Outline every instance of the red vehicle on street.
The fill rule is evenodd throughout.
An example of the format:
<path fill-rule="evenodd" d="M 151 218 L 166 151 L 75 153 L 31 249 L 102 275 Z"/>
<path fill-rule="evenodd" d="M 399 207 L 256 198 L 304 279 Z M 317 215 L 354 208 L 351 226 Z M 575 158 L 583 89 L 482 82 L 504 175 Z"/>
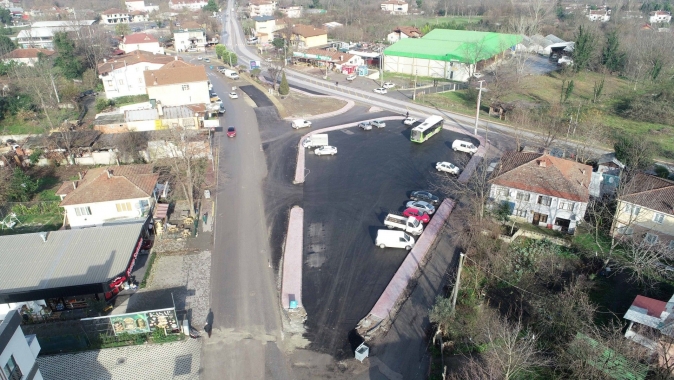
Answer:
<path fill-rule="evenodd" d="M 227 137 L 234 137 L 236 136 L 236 132 L 235 128 L 230 126 L 227 130 Z"/>
<path fill-rule="evenodd" d="M 409 216 L 415 217 L 415 218 L 423 223 L 428 223 L 430 220 L 430 216 L 426 213 L 417 209 L 411 208 L 407 208 L 402 214 L 406 217 L 411 217 Z"/>

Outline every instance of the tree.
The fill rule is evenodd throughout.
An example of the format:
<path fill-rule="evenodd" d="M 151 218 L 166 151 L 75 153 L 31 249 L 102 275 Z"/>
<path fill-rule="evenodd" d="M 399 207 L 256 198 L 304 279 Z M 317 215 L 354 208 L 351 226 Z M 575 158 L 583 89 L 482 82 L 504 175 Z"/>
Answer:
<path fill-rule="evenodd" d="M 279 94 L 283 96 L 284 96 L 288 95 L 290 91 L 288 82 L 286 78 L 285 72 L 283 72 L 282 75 L 281 82 L 279 88 Z"/>
<path fill-rule="evenodd" d="M 219 8 L 215 0 L 208 0 L 208 3 L 202 9 L 203 11 L 208 12 L 218 12 L 219 10 Z"/>
<path fill-rule="evenodd" d="M 206 160 L 204 157 L 203 149 L 201 144 L 195 144 L 192 140 L 193 134 L 189 131 L 182 127 L 167 128 L 166 145 L 172 175 L 177 187 L 181 189 L 184 197 L 190 205 L 190 216 L 195 217 L 196 200 L 198 199 L 204 180 Z"/>
<path fill-rule="evenodd" d="M 11 23 L 12 19 L 12 16 L 10 11 L 6 8 L 0 8 L 0 22 L 1 22 L 6 25 Z"/>
<path fill-rule="evenodd" d="M 314 9 L 320 9 L 320 1 L 318 0 L 312 0 L 312 2 L 309 6 L 309 8 Z"/>
<path fill-rule="evenodd" d="M 16 49 L 16 44 L 9 37 L 5 36 L 0 36 L 0 54 L 2 54 L 3 55 Z"/>
<path fill-rule="evenodd" d="M 643 170 L 652 165 L 654 152 L 652 148 L 651 143 L 642 138 L 635 137 L 632 135 L 626 135 L 619 138 L 614 147 L 616 158 L 626 165 L 626 170 L 628 174 Z"/>
<path fill-rule="evenodd" d="M 57 56 L 54 60 L 54 66 L 59 69 L 60 73 L 67 79 L 72 79 L 79 78 L 83 71 L 83 66 L 75 52 L 75 45 L 71 38 L 69 38 L 66 32 L 58 32 L 54 34 L 54 44 Z"/>
<path fill-rule="evenodd" d="M 421 0 L 416 0 L 417 9 L 418 8 L 420 9 L 422 7 L 423 1 Z"/>
<path fill-rule="evenodd" d="M 596 44 L 596 39 L 594 34 L 581 25 L 578 29 L 574 50 L 572 55 L 574 60 L 573 69 L 576 73 L 590 66 L 594 57 L 594 51 Z"/>
<path fill-rule="evenodd" d="M 115 34 L 119 36 L 124 36 L 130 34 L 131 31 L 129 25 L 124 23 L 120 23 L 116 25 L 115 26 Z"/>
<path fill-rule="evenodd" d="M 616 31 L 612 30 L 607 34 L 606 39 L 606 43 L 602 50 L 602 63 L 609 71 L 614 72 L 618 72 L 622 71 L 624 66 L 626 57 L 624 53 L 620 51 L 619 41 L 620 43 L 619 37 Z"/>
<path fill-rule="evenodd" d="M 7 200 L 15 202 L 26 202 L 30 200 L 40 187 L 40 179 L 34 179 L 25 173 L 22 169 L 18 167 L 14 169 L 7 192 Z"/>

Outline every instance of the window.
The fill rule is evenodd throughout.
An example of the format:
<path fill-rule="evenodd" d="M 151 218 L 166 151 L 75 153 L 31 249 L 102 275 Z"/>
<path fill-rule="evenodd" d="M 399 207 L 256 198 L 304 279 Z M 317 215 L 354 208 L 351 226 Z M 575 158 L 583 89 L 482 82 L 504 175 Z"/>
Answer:
<path fill-rule="evenodd" d="M 662 224 L 664 220 L 665 215 L 660 213 L 655 213 L 653 219 L 653 221 L 659 224 Z"/>
<path fill-rule="evenodd" d="M 548 219 L 548 215 L 542 215 L 544 214 L 540 215 L 539 223 L 547 223 Z"/>
<path fill-rule="evenodd" d="M 520 201 L 524 201 L 528 202 L 530 199 L 530 195 L 531 194 L 518 191 L 516 197 L 516 199 Z"/>
<path fill-rule="evenodd" d="M 143 78 L 138 78 L 138 82 L 142 84 L 144 82 Z"/>
<path fill-rule="evenodd" d="M 633 228 L 628 226 L 623 226 L 625 225 L 618 227 L 618 233 L 624 235 L 632 235 L 633 233 Z"/>
<path fill-rule="evenodd" d="M 538 200 L 538 204 L 540 204 L 546 206 L 550 206 L 552 199 L 551 197 L 545 196 L 539 196 Z"/>
<path fill-rule="evenodd" d="M 657 243 L 658 239 L 658 235 L 650 233 L 646 233 L 645 238 L 644 236 L 644 241 L 649 244 L 653 244 Z"/>
<path fill-rule="evenodd" d="M 513 214 L 516 216 L 526 218 L 527 214 L 527 210 L 519 209 L 518 210 L 514 210 Z"/>
<path fill-rule="evenodd" d="M 182 91 L 188 91 L 189 89 L 189 85 L 182 85 Z"/>
<path fill-rule="evenodd" d="M 119 82 L 118 83 L 121 85 L 125 84 L 123 83 L 125 82 L 121 79 L 117 81 Z"/>
<path fill-rule="evenodd" d="M 117 203 L 116 206 L 117 212 L 120 212 L 131 211 L 131 204 L 130 202 L 127 202 L 123 203 Z"/>
<path fill-rule="evenodd" d="M 502 196 L 507 197 L 509 194 L 509 192 L 507 188 L 499 188 L 498 193 L 499 196 Z"/>
<path fill-rule="evenodd" d="M 114 81 L 112 80 L 108 80 L 107 82 L 108 86 L 112 86 L 114 85 Z"/>
<path fill-rule="evenodd" d="M 574 205 L 574 203 L 570 202 L 560 201 L 559 203 L 559 207 L 557 208 L 569 211 L 573 211 Z"/>
<path fill-rule="evenodd" d="M 92 215 L 92 213 L 90 207 L 86 206 L 84 207 L 75 207 L 75 212 L 77 216 L 83 216 Z"/>
<path fill-rule="evenodd" d="M 636 216 L 640 213 L 640 209 L 642 209 L 638 206 L 635 206 L 631 204 L 626 204 L 624 208 L 624 212 L 627 213 L 631 214 L 632 216 Z"/>
<path fill-rule="evenodd" d="M 4 376 L 9 380 L 22 380 L 23 375 L 12 354 L 8 361 L 3 368 Z"/>
<path fill-rule="evenodd" d="M 668 245 L 668 249 L 670 250 L 674 250 L 674 240 L 670 240 L 669 244 Z"/>

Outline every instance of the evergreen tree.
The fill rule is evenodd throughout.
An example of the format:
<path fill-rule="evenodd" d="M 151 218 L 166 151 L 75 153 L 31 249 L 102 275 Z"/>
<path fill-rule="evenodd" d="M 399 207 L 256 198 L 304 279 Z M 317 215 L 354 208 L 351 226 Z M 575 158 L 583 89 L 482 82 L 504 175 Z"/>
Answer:
<path fill-rule="evenodd" d="M 210 12 L 218 12 L 219 10 L 219 8 L 217 4 L 214 0 L 208 0 L 208 1 L 207 5 L 202 8 L 203 11 Z"/>
<path fill-rule="evenodd" d="M 284 96 L 289 94 L 289 85 L 286 78 L 285 72 L 283 72 L 281 82 L 279 88 L 279 94 Z"/>
<path fill-rule="evenodd" d="M 602 63 L 606 68 L 612 72 L 618 72 L 622 70 L 624 66 L 626 58 L 625 54 L 619 50 L 619 38 L 615 30 L 613 30 L 607 34 L 607 38 L 606 43 L 602 51 Z"/>
<path fill-rule="evenodd" d="M 53 38 L 55 49 L 58 54 L 54 61 L 54 66 L 59 69 L 63 76 L 68 79 L 72 79 L 80 77 L 83 71 L 83 67 L 76 54 L 75 53 L 75 44 L 68 36 L 66 32 L 56 32 Z"/>
<path fill-rule="evenodd" d="M 573 61 L 574 59 L 573 69 L 576 73 L 584 69 L 589 67 L 592 62 L 595 45 L 595 35 L 581 26 L 579 27 L 573 54 Z"/>

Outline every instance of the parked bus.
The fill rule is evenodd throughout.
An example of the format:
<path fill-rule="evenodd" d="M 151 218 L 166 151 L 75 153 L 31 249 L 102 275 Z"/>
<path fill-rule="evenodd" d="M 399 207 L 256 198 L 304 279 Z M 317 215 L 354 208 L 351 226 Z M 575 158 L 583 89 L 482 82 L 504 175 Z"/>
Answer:
<path fill-rule="evenodd" d="M 411 141 L 413 142 L 422 143 L 427 140 L 432 136 L 438 133 L 443 127 L 444 119 L 440 116 L 433 115 L 429 117 L 421 124 L 413 128 L 411 132 Z"/>

